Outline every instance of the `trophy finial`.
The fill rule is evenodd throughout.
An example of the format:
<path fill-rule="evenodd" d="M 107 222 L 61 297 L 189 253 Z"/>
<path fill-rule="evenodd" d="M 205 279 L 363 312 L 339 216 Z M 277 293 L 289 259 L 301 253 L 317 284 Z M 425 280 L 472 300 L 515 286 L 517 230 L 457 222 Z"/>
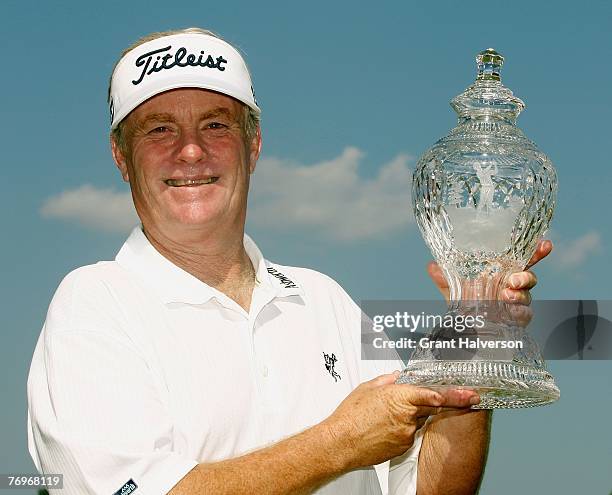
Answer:
<path fill-rule="evenodd" d="M 512 91 L 504 86 L 501 80 L 500 74 L 505 58 L 493 48 L 489 48 L 477 54 L 476 59 L 478 70 L 476 81 L 462 93 L 453 98 L 451 105 L 458 114 L 460 119 L 468 119 L 484 117 L 499 117 L 510 123 L 514 124 L 518 115 L 525 107 L 525 103 L 513 95 Z"/>
<path fill-rule="evenodd" d="M 476 59 L 478 71 L 477 80 L 486 80 L 501 81 L 500 72 L 504 62 L 504 57 L 491 47 L 477 54 Z"/>

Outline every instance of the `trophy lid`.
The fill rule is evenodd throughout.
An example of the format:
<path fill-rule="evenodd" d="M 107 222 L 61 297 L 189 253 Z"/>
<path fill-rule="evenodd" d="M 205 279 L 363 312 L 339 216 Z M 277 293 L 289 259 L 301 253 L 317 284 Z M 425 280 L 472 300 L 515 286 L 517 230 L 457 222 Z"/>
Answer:
<path fill-rule="evenodd" d="M 476 118 L 481 119 L 492 119 L 497 118 L 505 120 L 513 124 L 521 111 L 525 108 L 524 102 L 513 95 L 512 91 L 502 84 L 500 74 L 505 58 L 491 47 L 481 52 L 476 56 L 477 68 L 477 74 L 476 81 L 462 93 L 451 100 L 451 107 L 458 113 L 460 121 Z"/>

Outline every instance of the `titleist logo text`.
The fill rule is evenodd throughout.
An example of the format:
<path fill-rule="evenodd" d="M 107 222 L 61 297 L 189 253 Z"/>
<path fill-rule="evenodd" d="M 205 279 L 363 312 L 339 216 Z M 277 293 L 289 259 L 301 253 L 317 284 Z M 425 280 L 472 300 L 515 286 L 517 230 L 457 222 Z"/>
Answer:
<path fill-rule="evenodd" d="M 200 51 L 199 57 L 191 53 L 187 54 L 187 49 L 184 47 L 179 48 L 174 54 L 170 53 L 163 55 L 158 55 L 172 49 L 172 45 L 143 54 L 138 57 L 135 63 L 136 67 L 143 67 L 142 72 L 137 80 L 132 80 L 133 85 L 138 85 L 147 76 L 157 72 L 175 67 L 184 67 L 188 66 L 209 68 L 224 71 L 225 67 L 221 65 L 228 62 L 221 56 L 214 58 L 210 55 L 204 58 L 206 52 Z M 155 61 L 152 62 L 155 57 Z"/>

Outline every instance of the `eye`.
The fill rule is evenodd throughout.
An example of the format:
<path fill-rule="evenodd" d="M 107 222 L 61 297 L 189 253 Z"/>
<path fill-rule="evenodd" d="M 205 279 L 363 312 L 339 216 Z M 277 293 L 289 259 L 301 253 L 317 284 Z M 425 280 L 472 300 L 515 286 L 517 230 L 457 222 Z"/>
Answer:
<path fill-rule="evenodd" d="M 164 126 L 158 126 L 149 131 L 149 134 L 162 134 L 168 132 L 169 132 L 170 129 L 168 127 Z"/>
<path fill-rule="evenodd" d="M 228 126 L 224 124 L 219 122 L 211 122 L 207 124 L 207 128 L 214 129 L 223 129 L 227 127 Z"/>

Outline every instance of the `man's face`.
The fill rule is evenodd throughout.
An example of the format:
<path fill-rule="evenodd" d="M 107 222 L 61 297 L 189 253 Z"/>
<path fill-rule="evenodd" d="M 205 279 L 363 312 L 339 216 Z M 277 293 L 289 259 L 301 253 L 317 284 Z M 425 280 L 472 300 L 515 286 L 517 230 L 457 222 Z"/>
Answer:
<path fill-rule="evenodd" d="M 129 181 L 135 206 L 146 230 L 155 229 L 167 235 L 200 229 L 236 228 L 244 226 L 250 173 L 254 170 L 260 147 L 260 134 L 248 142 L 243 131 L 244 105 L 230 97 L 207 90 L 190 88 L 168 91 L 151 98 L 131 112 L 124 124 L 125 148 L 122 152 L 113 141 L 113 155 L 125 181 Z"/>

